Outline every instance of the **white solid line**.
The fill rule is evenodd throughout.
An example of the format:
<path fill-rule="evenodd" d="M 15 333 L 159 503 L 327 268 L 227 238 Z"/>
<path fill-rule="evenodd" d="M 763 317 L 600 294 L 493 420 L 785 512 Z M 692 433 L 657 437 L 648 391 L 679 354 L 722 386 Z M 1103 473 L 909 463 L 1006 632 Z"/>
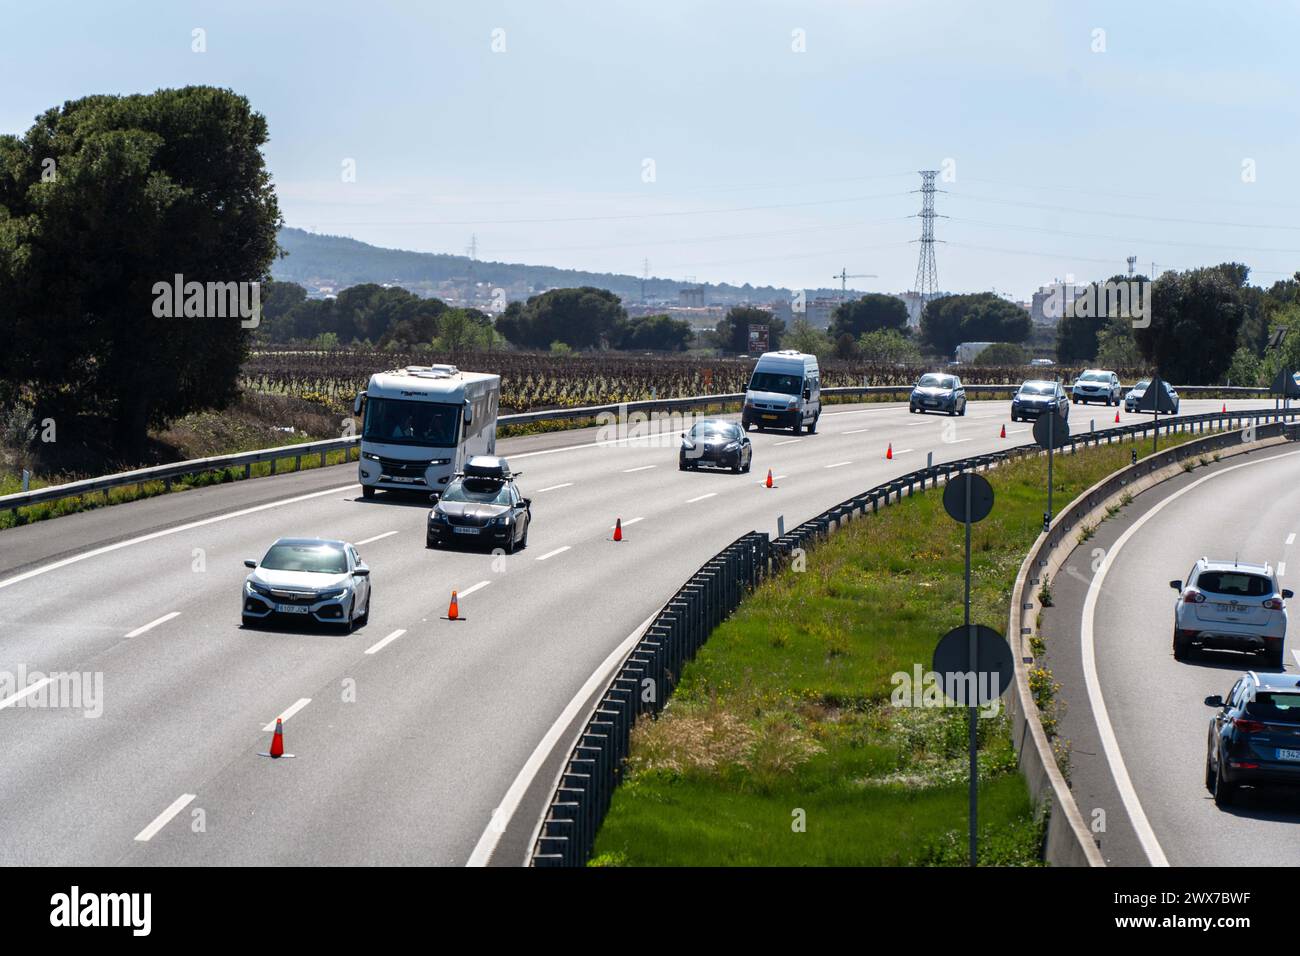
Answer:
<path fill-rule="evenodd" d="M 175 611 L 167 614 L 147 624 L 128 632 L 125 636 L 127 638 L 133 638 L 142 634 L 178 616 L 181 612 Z"/>
<path fill-rule="evenodd" d="M 1280 455 L 1228 467 L 1200 478 L 1175 492 L 1142 515 L 1124 532 L 1104 555 L 1101 565 L 1090 584 L 1082 611 L 1081 632 L 1081 647 L 1086 688 L 1104 750 L 1118 789 L 1135 831 L 1152 866 L 1169 866 L 1168 861 L 1146 816 L 1126 767 L 1104 701 L 1097 672 L 1094 627 L 1096 604 L 1105 578 L 1121 548 L 1144 524 L 1168 505 L 1205 482 L 1238 469 L 1274 460 Z"/>
<path fill-rule="evenodd" d="M 1289 534 L 1284 543 L 1289 546 L 1289 545 L 1293 544 L 1296 538 L 1296 534 L 1294 532 Z"/>
<path fill-rule="evenodd" d="M 914 422 L 906 423 L 905 427 L 917 427 L 932 424 L 932 422 L 926 421 L 920 421 Z"/>
<path fill-rule="evenodd" d="M 534 493 L 540 493 L 548 491 L 556 490 L 572 486 L 574 482 L 567 482 L 560 484 L 554 485 L 539 489 Z"/>
<path fill-rule="evenodd" d="M 45 677 L 29 685 L 25 688 L 1 700 L 0 701 L 0 709 L 10 706 L 25 697 L 31 694 L 52 681 L 52 677 Z"/>
<path fill-rule="evenodd" d="M 658 466 L 651 464 L 653 465 L 646 465 L 628 469 L 624 469 L 622 473 L 634 473 L 655 468 Z"/>
<path fill-rule="evenodd" d="M 196 794 L 182 794 L 167 808 L 161 813 L 145 828 L 134 837 L 135 841 L 147 842 L 154 836 L 183 809 L 196 798 Z"/>
<path fill-rule="evenodd" d="M 712 493 L 708 493 L 691 499 L 687 499 L 685 503 L 693 503 L 710 498 L 716 496 L 716 492 Z"/>
<path fill-rule="evenodd" d="M 1293 655 L 1296 660 L 1298 665 L 1300 665 L 1300 649 L 1293 649 Z"/>
<path fill-rule="evenodd" d="M 543 561 L 560 554 L 566 551 L 570 550 L 571 546 L 563 546 L 536 558 L 537 561 Z"/>
<path fill-rule="evenodd" d="M 773 447 L 781 446 L 802 441 L 802 439 L 790 439 L 774 443 Z"/>
<path fill-rule="evenodd" d="M 397 629 L 364 651 L 367 655 L 376 653 L 388 644 L 402 635 L 406 633 L 406 629 Z"/>
<path fill-rule="evenodd" d="M 621 522 L 621 527 L 627 527 L 640 521 L 644 520 L 644 516 L 634 518 Z M 616 526 L 609 526 L 611 530 Z"/>
<path fill-rule="evenodd" d="M 397 530 L 393 530 L 356 542 L 354 546 L 359 547 L 399 533 Z"/>
<path fill-rule="evenodd" d="M 286 722 L 304 707 L 311 702 L 311 698 L 301 698 L 279 715 L 280 722 Z M 274 731 L 277 722 L 273 720 L 263 728 L 264 732 L 269 732 Z"/>
<path fill-rule="evenodd" d="M 474 593 L 489 585 L 492 582 L 489 580 L 484 580 L 466 589 L 458 591 L 458 596 L 463 597 Z"/>
<path fill-rule="evenodd" d="M 358 488 L 358 483 L 293 497 L 214 516 L 118 542 L 65 558 L 0 581 L 0 589 L 78 562 L 126 547 L 238 517 L 324 496 L 337 494 Z"/>
<path fill-rule="evenodd" d="M 848 435 L 857 434 L 867 432 L 869 429 L 862 428 L 864 429 L 856 429 L 843 432 L 841 434 Z"/>
<path fill-rule="evenodd" d="M 544 763 L 556 746 L 565 730 L 574 720 L 587 700 L 607 681 L 610 673 L 618 666 L 640 639 L 642 634 L 659 612 L 655 611 L 640 624 L 599 666 L 565 708 L 540 741 L 492 814 L 488 824 L 467 861 L 465 866 L 482 867 L 487 865 L 502 836 L 510 824 L 522 800 Z"/>
<path fill-rule="evenodd" d="M 830 469 L 839 467 L 847 465 L 853 463 L 850 461 L 844 461 L 840 462 L 826 465 L 825 468 Z"/>

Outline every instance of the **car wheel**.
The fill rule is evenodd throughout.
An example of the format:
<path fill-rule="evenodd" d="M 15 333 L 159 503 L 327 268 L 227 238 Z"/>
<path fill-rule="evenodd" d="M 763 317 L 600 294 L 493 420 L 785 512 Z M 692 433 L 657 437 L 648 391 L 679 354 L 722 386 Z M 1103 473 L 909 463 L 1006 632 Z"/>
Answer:
<path fill-rule="evenodd" d="M 1265 650 L 1265 659 L 1269 669 L 1280 670 L 1284 667 L 1283 663 L 1284 659 L 1283 649 L 1281 647 L 1275 652 Z"/>
<path fill-rule="evenodd" d="M 1176 661 L 1185 661 L 1189 655 L 1191 648 L 1191 643 L 1189 639 L 1181 635 L 1175 630 L 1173 641 L 1173 655 Z"/>
<path fill-rule="evenodd" d="M 752 461 L 752 451 L 750 455 L 745 461 L 742 470 L 743 473 L 749 473 L 751 467 Z"/>
<path fill-rule="evenodd" d="M 960 416 L 964 417 L 967 409 L 967 405 L 965 401 L 963 401 L 959 414 Z"/>
<path fill-rule="evenodd" d="M 1207 747 L 1207 752 L 1205 764 L 1205 785 L 1207 790 L 1212 794 L 1216 791 L 1216 775 L 1210 757 L 1209 750 Z"/>
<path fill-rule="evenodd" d="M 803 424 L 801 419 L 798 419 L 793 426 L 793 434 L 797 436 L 802 434 L 803 428 Z"/>
<path fill-rule="evenodd" d="M 508 533 L 504 548 L 505 553 L 508 555 L 514 554 L 516 549 L 515 530 L 513 526 L 508 527 Z"/>
<path fill-rule="evenodd" d="M 685 460 L 679 459 L 679 471 L 688 471 L 688 466 Z"/>
<path fill-rule="evenodd" d="M 376 490 L 372 487 L 363 485 L 362 490 L 363 499 L 367 499 L 368 500 L 373 498 Z"/>
<path fill-rule="evenodd" d="M 363 613 L 358 617 L 356 622 L 357 626 L 365 626 L 368 622 L 372 599 L 372 593 L 368 593 L 365 607 Z"/>
<path fill-rule="evenodd" d="M 815 434 L 820 413 L 818 412 L 814 417 L 812 421 L 809 425 L 807 429 L 809 434 Z"/>
<path fill-rule="evenodd" d="M 909 413 L 915 414 L 917 412 L 917 408 L 914 406 L 909 406 Z"/>
<path fill-rule="evenodd" d="M 1231 805 L 1236 795 L 1237 785 L 1225 780 L 1225 776 L 1221 768 L 1215 775 L 1215 783 L 1213 793 L 1214 802 L 1217 807 L 1224 808 Z"/>
<path fill-rule="evenodd" d="M 241 622 L 243 627 L 251 629 L 256 629 L 259 624 L 259 619 L 251 617 L 247 615 L 241 615 Z"/>
<path fill-rule="evenodd" d="M 353 606 L 350 602 L 343 621 L 338 627 L 342 634 L 349 634 L 352 632 L 354 623 L 353 618 Z"/>
<path fill-rule="evenodd" d="M 531 519 L 525 525 L 524 533 L 518 544 L 519 549 L 525 549 L 527 546 L 529 532 L 531 525 Z"/>

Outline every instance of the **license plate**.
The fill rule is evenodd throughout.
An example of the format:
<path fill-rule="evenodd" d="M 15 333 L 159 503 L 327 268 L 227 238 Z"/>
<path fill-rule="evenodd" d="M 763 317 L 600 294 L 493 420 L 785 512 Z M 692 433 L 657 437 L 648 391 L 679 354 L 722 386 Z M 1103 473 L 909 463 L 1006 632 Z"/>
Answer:
<path fill-rule="evenodd" d="M 761 417 L 766 420 L 777 420 L 778 416 L 774 414 L 762 414 Z"/>
<path fill-rule="evenodd" d="M 471 534 L 476 535 L 480 533 L 480 529 L 476 527 L 455 527 L 454 532 L 458 534 Z"/>
<path fill-rule="evenodd" d="M 1278 748 L 1277 753 L 1277 759 L 1281 760 L 1300 761 L 1300 750 Z"/>
<path fill-rule="evenodd" d="M 309 607 L 304 605 L 290 605 L 280 604 L 275 607 L 278 613 L 300 614 L 306 614 L 310 613 Z"/>
<path fill-rule="evenodd" d="M 1239 605 L 1223 604 L 1216 604 L 1216 607 L 1220 612 L 1231 615 L 1243 615 L 1247 612 L 1247 608 Z"/>
<path fill-rule="evenodd" d="M 413 483 L 417 481 L 417 479 L 413 477 L 389 477 L 388 480 L 394 483 Z"/>
<path fill-rule="evenodd" d="M 930 406 L 933 406 L 937 404 L 937 400 L 929 399 L 923 400 L 923 404 Z"/>

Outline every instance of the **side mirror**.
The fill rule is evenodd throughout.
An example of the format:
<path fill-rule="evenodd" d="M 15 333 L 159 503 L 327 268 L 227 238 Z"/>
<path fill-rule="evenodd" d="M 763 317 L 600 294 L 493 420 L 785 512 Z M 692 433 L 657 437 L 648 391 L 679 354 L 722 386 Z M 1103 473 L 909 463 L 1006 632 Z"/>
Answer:
<path fill-rule="evenodd" d="M 806 387 L 803 391 L 803 397 L 806 401 L 811 399 L 811 389 Z"/>
<path fill-rule="evenodd" d="M 1182 580 L 1172 580 L 1168 583 L 1170 587 L 1175 590 L 1180 591 L 1182 590 Z"/>
<path fill-rule="evenodd" d="M 252 569 L 257 567 L 257 562 L 251 559 L 247 559 L 243 562 L 245 567 Z"/>
<path fill-rule="evenodd" d="M 1221 695 L 1213 695 L 1211 696 L 1207 696 L 1204 700 L 1204 705 L 1221 709 L 1225 704 Z"/>
<path fill-rule="evenodd" d="M 531 506 L 531 498 L 521 498 L 520 504 L 526 509 L 529 509 Z"/>
<path fill-rule="evenodd" d="M 473 414 L 472 405 L 466 400 L 464 407 L 464 423 L 470 426 L 473 422 Z"/>
<path fill-rule="evenodd" d="M 1282 595 L 1284 599 L 1290 599 L 1294 597 L 1294 591 L 1290 589 L 1282 589 Z"/>
<path fill-rule="evenodd" d="M 354 576 L 368 577 L 370 573 L 370 568 L 363 566 L 358 566 L 353 572 Z"/>
<path fill-rule="evenodd" d="M 354 414 L 359 415 L 361 411 L 362 401 L 366 393 L 360 391 L 356 396 L 354 402 Z"/>

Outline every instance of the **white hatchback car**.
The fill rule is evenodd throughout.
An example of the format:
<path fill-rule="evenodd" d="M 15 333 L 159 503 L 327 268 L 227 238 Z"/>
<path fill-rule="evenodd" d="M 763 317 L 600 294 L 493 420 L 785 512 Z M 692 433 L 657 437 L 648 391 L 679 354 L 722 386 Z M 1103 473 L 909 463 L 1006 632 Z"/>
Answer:
<path fill-rule="evenodd" d="M 272 619 L 309 621 L 336 626 L 346 633 L 368 622 L 371 604 L 370 570 L 352 544 L 343 541 L 302 538 L 281 538 L 272 545 L 260 563 L 250 560 L 243 563 L 254 570 L 246 577 L 242 590 L 242 622 L 247 627 Z"/>
<path fill-rule="evenodd" d="M 1247 564 L 1234 561 L 1212 560 L 1202 556 L 1194 565 L 1185 584 L 1179 580 L 1170 581 L 1170 587 L 1180 592 L 1175 607 L 1173 649 L 1175 660 L 1185 660 L 1193 646 L 1263 652 L 1270 668 L 1282 667 L 1287 620 L 1284 601 L 1293 597 L 1291 589 L 1280 589 L 1272 568 L 1266 564 Z"/>

